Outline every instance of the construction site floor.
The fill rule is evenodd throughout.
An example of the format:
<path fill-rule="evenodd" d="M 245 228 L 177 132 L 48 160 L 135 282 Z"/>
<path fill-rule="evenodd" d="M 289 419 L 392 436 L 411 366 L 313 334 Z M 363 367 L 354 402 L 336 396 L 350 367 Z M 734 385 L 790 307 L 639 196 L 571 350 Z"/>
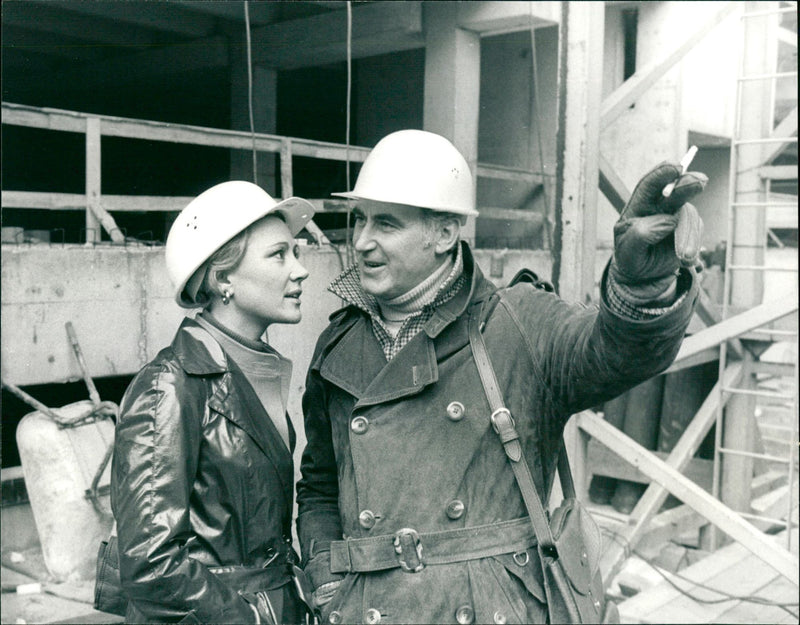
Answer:
<path fill-rule="evenodd" d="M 798 623 L 798 587 L 775 571 L 760 559 L 738 543 L 731 543 L 676 574 L 664 573 L 666 579 L 618 604 L 622 623 L 658 623 L 662 624 L 717 623 L 740 623 L 757 624 Z M 791 552 L 798 554 L 798 531 L 796 526 L 793 531 Z M 786 546 L 786 531 L 773 537 L 782 545 Z M 731 599 L 731 596 L 742 597 L 749 600 Z"/>
<path fill-rule="evenodd" d="M 0 568 L 0 580 L 2 584 L 2 600 L 0 604 L 0 623 L 7 624 L 48 623 L 79 623 L 83 624 L 106 623 L 120 623 L 124 621 L 123 617 L 97 611 L 93 607 L 94 580 L 62 583 L 52 582 L 45 568 L 41 552 L 38 548 L 17 552 L 2 553 L 4 565 Z"/>

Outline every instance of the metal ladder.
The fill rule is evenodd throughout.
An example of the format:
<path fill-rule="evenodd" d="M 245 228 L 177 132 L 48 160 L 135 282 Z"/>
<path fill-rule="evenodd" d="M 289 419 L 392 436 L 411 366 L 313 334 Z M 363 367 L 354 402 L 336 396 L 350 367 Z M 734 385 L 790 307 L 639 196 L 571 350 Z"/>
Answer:
<path fill-rule="evenodd" d="M 736 93 L 736 115 L 731 147 L 728 223 L 722 314 L 723 320 L 764 303 L 764 286 L 768 278 L 779 276 L 784 282 L 781 297 L 797 297 L 797 267 L 769 266 L 768 239 L 781 243 L 768 226 L 768 217 L 778 211 L 794 216 L 793 226 L 797 229 L 797 34 L 781 26 L 797 12 L 797 2 L 761 2 L 747 1 L 742 18 L 741 64 Z M 742 379 L 737 384 L 719 387 L 721 394 L 717 409 L 712 494 L 733 506 L 745 518 L 763 528 L 769 526 L 786 528 L 786 548 L 792 549 L 793 511 L 797 501 L 798 393 L 797 314 L 795 309 L 791 324 L 766 323 L 741 337 L 742 344 L 734 336 L 720 344 L 720 381 L 736 350 L 743 358 Z M 747 470 L 763 466 L 785 467 L 788 492 L 786 515 L 756 513 L 750 506 L 751 491 L 740 484 L 740 494 L 731 496 L 731 481 L 739 477 L 747 479 Z M 782 410 L 789 423 L 779 430 L 788 440 L 788 454 L 771 453 L 761 445 L 759 417 Z M 761 357 L 770 345 L 780 345 L 785 352 L 783 362 L 762 362 Z M 776 193 L 775 188 L 793 180 L 794 192 Z M 748 410 L 755 418 L 757 431 L 747 432 Z M 794 56 L 780 53 L 794 44 Z M 716 547 L 717 538 L 712 527 L 711 540 L 712 548 Z M 788 56 L 789 67 L 781 66 Z M 764 388 L 767 382 L 778 388 Z"/>

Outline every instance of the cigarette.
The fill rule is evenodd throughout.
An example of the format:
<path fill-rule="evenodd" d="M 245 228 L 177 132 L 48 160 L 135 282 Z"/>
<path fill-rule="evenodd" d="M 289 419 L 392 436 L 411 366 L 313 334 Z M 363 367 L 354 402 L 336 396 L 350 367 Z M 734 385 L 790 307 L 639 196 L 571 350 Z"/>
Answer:
<path fill-rule="evenodd" d="M 698 150 L 697 146 L 692 145 L 680 161 L 679 164 L 681 167 L 681 176 L 686 173 Z M 666 185 L 662 191 L 663 198 L 669 198 L 671 195 L 678 180 L 678 179 Z"/>

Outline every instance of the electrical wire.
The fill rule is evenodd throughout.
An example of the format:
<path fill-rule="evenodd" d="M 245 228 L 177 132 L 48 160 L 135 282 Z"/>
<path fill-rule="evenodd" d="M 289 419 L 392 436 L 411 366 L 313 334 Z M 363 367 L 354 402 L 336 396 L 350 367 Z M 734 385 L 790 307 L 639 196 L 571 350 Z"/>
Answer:
<path fill-rule="evenodd" d="M 728 601 L 739 601 L 753 603 L 760 605 L 777 607 L 785 611 L 795 618 L 799 616 L 788 608 L 791 607 L 800 606 L 800 602 L 778 602 L 758 596 L 741 596 L 732 594 L 690 579 L 678 572 L 669 574 L 661 567 L 657 565 L 637 551 L 632 552 L 645 562 L 667 581 L 672 586 L 682 594 L 699 603 L 708 604 L 715 604 L 724 603 Z M 673 576 L 690 584 L 694 587 L 703 589 L 717 594 L 722 597 L 718 599 L 706 599 L 698 597 L 690 593 L 688 589 L 682 588 L 670 577 Z"/>
<path fill-rule="evenodd" d="M 704 599 L 691 594 L 688 589 L 680 587 L 664 570 L 643 554 L 630 548 L 630 542 L 617 532 L 606 528 L 601 528 L 602 533 L 623 547 L 625 558 L 635 555 L 651 567 L 679 592 L 694 601 L 706 604 L 717 604 L 729 601 L 737 601 L 748 602 L 768 606 L 779 607 L 797 619 L 797 615 L 788 608 L 800 605 L 798 602 L 779 602 L 756 596 L 739 596 L 731 594 L 690 579 L 677 572 L 669 574 L 697 587 L 713 592 L 724 597 L 719 599 Z"/>
<path fill-rule="evenodd" d="M 539 99 L 539 86 L 537 62 L 535 30 L 533 26 L 533 9 L 530 2 L 529 25 L 531 37 L 532 83 L 533 96 L 532 101 L 534 112 L 531 122 L 533 123 L 535 117 L 537 143 L 539 155 L 539 161 L 542 177 L 542 189 L 544 205 L 544 233 L 547 246 L 551 251 L 553 246 L 552 235 L 552 228 L 548 188 L 548 178 L 546 174 L 542 141 L 542 129 L 543 125 L 541 113 L 541 105 Z"/>
<path fill-rule="evenodd" d="M 248 104 L 250 129 L 252 140 L 253 178 L 254 184 L 258 184 L 257 175 L 257 157 L 256 140 L 254 122 L 253 99 L 252 53 L 251 42 L 251 31 L 249 13 L 249 1 L 244 1 L 244 12 L 246 35 L 247 61 L 248 89 Z"/>
<path fill-rule="evenodd" d="M 346 90 L 346 189 L 351 191 L 350 180 L 350 157 L 351 119 L 352 75 L 352 3 L 348 0 L 346 4 L 347 27 L 346 48 L 347 83 Z M 346 218 L 346 238 L 345 243 L 347 263 L 350 265 L 354 263 L 354 252 L 351 241 L 351 204 L 348 199 Z"/>

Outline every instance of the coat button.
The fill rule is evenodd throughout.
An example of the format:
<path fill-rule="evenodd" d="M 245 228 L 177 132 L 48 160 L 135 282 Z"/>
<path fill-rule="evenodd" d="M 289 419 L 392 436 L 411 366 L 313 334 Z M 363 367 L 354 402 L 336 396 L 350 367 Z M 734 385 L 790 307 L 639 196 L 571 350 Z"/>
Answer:
<path fill-rule="evenodd" d="M 474 612 L 473 608 L 469 605 L 463 605 L 457 609 L 455 614 L 457 622 L 461 625 L 471 625 L 474 621 Z"/>
<path fill-rule="evenodd" d="M 370 529 L 374 526 L 376 522 L 376 518 L 373 512 L 369 510 L 363 510 L 359 515 L 359 523 L 362 527 L 366 529 Z"/>
<path fill-rule="evenodd" d="M 356 416 L 351 422 L 351 430 L 356 434 L 364 434 L 368 430 L 369 426 L 369 422 L 367 418 L 362 416 Z"/>
<path fill-rule="evenodd" d="M 506 615 L 501 611 L 496 611 L 493 616 L 493 622 L 497 625 L 506 625 L 507 621 Z"/>
<path fill-rule="evenodd" d="M 371 608 L 366 611 L 365 616 L 365 622 L 370 625 L 375 625 L 381 622 L 381 615 L 378 609 Z"/>
<path fill-rule="evenodd" d="M 459 421 L 464 417 L 465 411 L 464 405 L 461 402 L 455 401 L 449 404 L 446 409 L 448 418 L 453 421 Z"/>
<path fill-rule="evenodd" d="M 449 518 L 453 520 L 456 520 L 462 517 L 465 511 L 465 505 L 461 500 L 455 499 L 448 503 L 446 509 L 446 513 Z"/>
<path fill-rule="evenodd" d="M 340 612 L 333 610 L 329 615 L 328 620 L 331 625 L 338 625 L 342 623 L 342 617 Z"/>

